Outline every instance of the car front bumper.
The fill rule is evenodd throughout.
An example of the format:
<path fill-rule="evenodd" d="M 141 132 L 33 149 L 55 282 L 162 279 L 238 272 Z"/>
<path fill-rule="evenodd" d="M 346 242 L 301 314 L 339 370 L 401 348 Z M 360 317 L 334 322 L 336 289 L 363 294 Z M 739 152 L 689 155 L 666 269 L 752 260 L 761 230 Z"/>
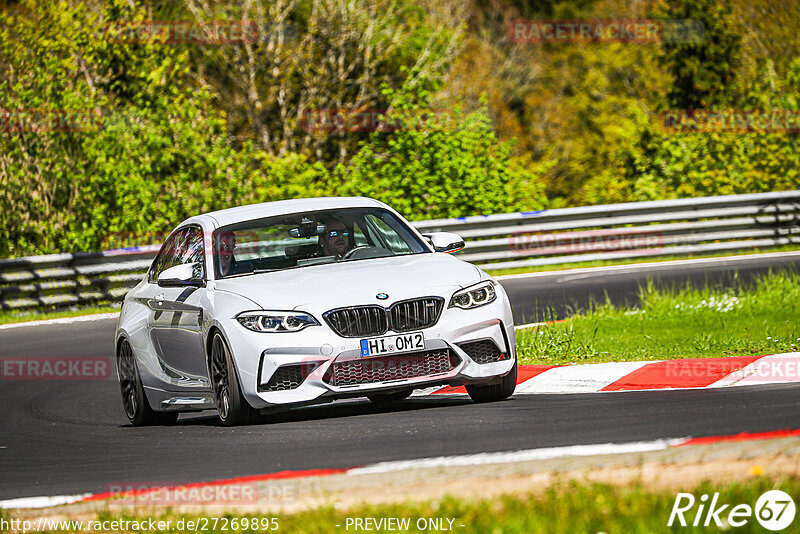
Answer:
<path fill-rule="evenodd" d="M 458 362 L 447 371 L 413 377 L 336 386 L 331 383 L 329 370 L 334 363 L 359 361 L 368 366 L 374 363 L 375 358 L 361 358 L 360 338 L 344 338 L 337 335 L 325 323 L 294 333 L 258 333 L 247 330 L 234 320 L 225 333 L 234 357 L 244 395 L 252 407 L 260 409 L 278 405 L 309 404 L 340 398 L 363 396 L 402 389 L 420 389 L 436 385 L 459 385 L 473 383 L 491 383 L 510 372 L 516 359 L 513 320 L 507 298 L 502 293 L 497 300 L 485 306 L 470 310 L 445 307 L 439 320 L 434 326 L 420 330 L 425 336 L 425 351 L 448 351 Z M 263 390 L 278 368 L 303 364 L 313 369 L 296 388 L 277 391 Z M 505 356 L 502 360 L 489 363 L 477 363 L 459 346 L 465 343 L 490 339 Z M 401 353 L 391 356 L 398 359 L 405 354 Z"/>

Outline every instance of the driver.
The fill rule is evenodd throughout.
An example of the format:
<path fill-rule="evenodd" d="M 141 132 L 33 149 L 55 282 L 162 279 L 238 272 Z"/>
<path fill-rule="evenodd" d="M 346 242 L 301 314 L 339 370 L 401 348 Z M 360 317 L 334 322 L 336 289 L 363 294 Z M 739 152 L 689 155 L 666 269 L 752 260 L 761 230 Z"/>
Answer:
<path fill-rule="evenodd" d="M 337 260 L 341 259 L 351 248 L 351 244 L 350 233 L 344 223 L 338 220 L 333 219 L 326 224 L 327 230 L 319 238 L 319 243 L 325 256 L 335 256 Z"/>

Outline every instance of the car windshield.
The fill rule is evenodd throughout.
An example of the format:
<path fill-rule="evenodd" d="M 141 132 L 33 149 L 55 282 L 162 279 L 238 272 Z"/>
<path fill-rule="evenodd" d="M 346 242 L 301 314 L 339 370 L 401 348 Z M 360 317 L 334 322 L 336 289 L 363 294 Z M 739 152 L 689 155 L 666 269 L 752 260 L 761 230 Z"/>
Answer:
<path fill-rule="evenodd" d="M 345 209 L 303 212 L 247 221 L 219 228 L 213 233 L 214 263 L 217 278 L 221 278 L 296 268 L 320 264 L 353 261 L 430 252 L 409 227 L 389 211 L 375 208 L 349 208 Z"/>

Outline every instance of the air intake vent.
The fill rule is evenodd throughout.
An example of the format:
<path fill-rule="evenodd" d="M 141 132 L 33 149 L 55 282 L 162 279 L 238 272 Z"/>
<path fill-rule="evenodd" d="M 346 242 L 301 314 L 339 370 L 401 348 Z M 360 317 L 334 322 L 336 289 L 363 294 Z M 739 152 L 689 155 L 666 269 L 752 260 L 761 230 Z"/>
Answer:
<path fill-rule="evenodd" d="M 279 367 L 273 374 L 266 385 L 261 385 L 258 389 L 261 391 L 281 391 L 295 389 L 301 385 L 308 376 L 319 365 L 316 363 L 302 363 L 304 364 L 287 365 Z"/>
<path fill-rule="evenodd" d="M 507 360 L 507 355 L 500 350 L 492 340 L 486 339 L 484 340 L 457 344 L 474 361 L 479 364 L 484 364 Z"/>
<path fill-rule="evenodd" d="M 325 373 L 323 380 L 334 386 L 347 386 L 400 380 L 449 373 L 460 363 L 460 359 L 448 349 L 440 349 L 422 352 L 402 354 L 338 362 L 334 362 Z"/>

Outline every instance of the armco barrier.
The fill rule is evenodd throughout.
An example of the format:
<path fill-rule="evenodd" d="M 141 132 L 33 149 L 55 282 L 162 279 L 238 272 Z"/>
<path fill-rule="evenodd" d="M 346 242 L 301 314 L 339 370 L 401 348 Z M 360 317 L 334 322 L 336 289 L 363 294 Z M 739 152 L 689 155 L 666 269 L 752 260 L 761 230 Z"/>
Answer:
<path fill-rule="evenodd" d="M 459 257 L 485 268 L 500 269 L 605 260 L 692 254 L 765 248 L 800 242 L 800 191 L 778 192 L 606 205 L 447 219 L 419 221 L 413 223 L 421 232 L 448 231 L 460 234 L 467 242 Z M 19 309 L 41 305 L 68 305 L 101 300 L 120 300 L 129 288 L 139 281 L 158 249 L 158 244 L 103 252 L 49 255 L 14 259 L 0 260 L 0 305 L 4 309 Z"/>

